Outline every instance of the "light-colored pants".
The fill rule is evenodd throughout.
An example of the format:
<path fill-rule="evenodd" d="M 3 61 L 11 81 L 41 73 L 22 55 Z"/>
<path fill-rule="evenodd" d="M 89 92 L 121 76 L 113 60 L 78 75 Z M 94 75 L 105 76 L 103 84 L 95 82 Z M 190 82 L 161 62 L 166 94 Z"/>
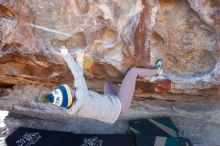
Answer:
<path fill-rule="evenodd" d="M 131 68 L 127 73 L 122 82 L 121 86 L 117 85 L 112 83 L 106 82 L 104 86 L 104 93 L 117 94 L 121 102 L 121 113 L 123 113 L 127 112 L 131 104 L 132 99 L 134 94 L 136 82 L 136 78 L 139 76 L 140 77 L 146 78 L 147 77 L 155 76 L 158 74 L 156 70 L 155 69 L 137 68 Z"/>

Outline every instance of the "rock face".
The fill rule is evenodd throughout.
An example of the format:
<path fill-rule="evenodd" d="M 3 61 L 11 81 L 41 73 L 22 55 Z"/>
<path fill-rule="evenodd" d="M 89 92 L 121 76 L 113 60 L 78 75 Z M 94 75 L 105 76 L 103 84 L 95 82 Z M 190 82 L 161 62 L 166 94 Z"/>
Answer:
<path fill-rule="evenodd" d="M 212 1 L 208 0 L 188 0 L 188 1 L 190 4 L 191 8 L 197 12 L 198 14 L 203 20 L 204 21 L 208 24 L 215 29 L 219 31 L 220 29 L 220 24 L 219 9 L 220 5 L 219 1 L 215 0 Z"/>
<path fill-rule="evenodd" d="M 18 84 L 33 84 L 51 86 L 67 82 L 71 82 L 73 78 L 61 57 L 57 52 L 59 47 L 65 45 L 74 56 L 78 50 L 83 50 L 85 54 L 84 59 L 84 72 L 91 89 L 99 91 L 103 83 L 98 86 L 93 84 L 97 79 L 102 81 L 109 80 L 116 82 L 120 82 L 129 68 L 134 67 L 151 67 L 158 58 L 162 58 L 166 61 L 164 74 L 167 80 L 151 83 L 141 79 L 137 85 L 137 93 L 143 96 L 146 93 L 162 93 L 166 92 L 177 93 L 183 93 L 199 95 L 204 94 L 220 94 L 220 46 L 219 42 L 220 38 L 219 30 L 220 6 L 220 2 L 216 0 L 194 0 L 121 0 L 117 1 L 111 0 L 100 1 L 80 0 L 73 1 L 69 0 L 60 1 L 56 0 L 52 2 L 48 0 L 0 0 L 0 42 L 0 82 L 1 86 L 10 86 Z"/>
<path fill-rule="evenodd" d="M 167 74 L 172 81 L 172 87 L 171 92 L 176 93 L 204 94 L 206 91 L 206 94 L 219 94 L 219 56 L 219 32 L 217 28 L 219 24 L 218 21 L 214 21 L 219 17 L 219 13 L 215 13 L 215 17 L 213 17 L 214 10 L 216 10 L 220 8 L 217 4 L 215 5 L 211 5 L 212 1 L 201 2 L 203 1 L 190 1 L 190 3 L 184 0 L 177 1 L 173 0 L 161 0 L 160 3 L 160 10 L 157 16 L 157 22 L 154 27 L 154 31 L 152 37 L 151 57 L 155 58 L 159 56 L 166 59 L 166 64 Z M 211 22 L 209 23 L 206 18 L 213 18 Z M 203 15 L 197 11 L 198 9 L 203 12 Z M 214 89 L 208 92 L 209 88 Z M 208 8 L 209 12 L 205 12 Z M 198 12 L 198 14 L 194 13 Z M 209 7 L 206 9 L 204 8 Z"/>
<path fill-rule="evenodd" d="M 87 131 L 94 132 L 110 129 L 125 128 L 120 122 L 132 118 L 159 116 L 177 116 L 176 122 L 185 133 L 186 137 L 190 138 L 194 144 L 212 146 L 219 143 L 219 137 L 215 135 L 219 133 L 219 106 L 220 84 L 220 0 L 94 0 L 0 0 L 0 109 L 8 110 L 13 115 L 6 120 L 6 126 L 15 128 L 23 125 L 39 129 L 39 121 L 46 124 L 42 128 L 54 130 L 74 131 L 83 132 Z M 91 125 L 95 123 L 95 128 L 86 124 L 76 117 L 71 117 L 62 109 L 34 101 L 34 97 L 42 94 L 62 83 L 69 83 L 73 81 L 73 77 L 59 53 L 58 48 L 63 45 L 67 47 L 70 53 L 75 57 L 78 51 L 84 51 L 84 61 L 83 68 L 89 88 L 99 92 L 103 92 L 103 84 L 107 80 L 117 83 L 121 82 L 126 72 L 132 67 L 152 67 L 157 59 L 162 58 L 165 62 L 164 79 L 153 83 L 143 79 L 138 79 L 135 97 L 148 97 L 148 99 L 139 98 L 133 101 L 130 111 L 126 114 L 120 116 L 119 122 L 112 126 L 106 125 L 93 121 Z M 76 129 L 71 124 L 76 122 L 80 125 L 84 124 L 84 130 L 80 130 L 76 124 Z M 65 126 L 60 121 L 72 119 Z M 34 120 L 27 122 L 25 118 Z M 97 126 L 102 125 L 98 131 Z M 21 119 L 17 121 L 16 116 Z M 204 128 L 207 124 L 209 128 Z M 155 98 L 164 100 L 155 100 Z"/>

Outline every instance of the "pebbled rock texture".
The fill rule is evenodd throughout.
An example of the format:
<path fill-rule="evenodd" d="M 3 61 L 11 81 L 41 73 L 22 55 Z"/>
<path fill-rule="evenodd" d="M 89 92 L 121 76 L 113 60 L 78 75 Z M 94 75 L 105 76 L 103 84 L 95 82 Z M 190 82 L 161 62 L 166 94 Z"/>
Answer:
<path fill-rule="evenodd" d="M 198 95 L 220 95 L 220 63 L 219 58 L 220 54 L 219 16 L 219 11 L 220 5 L 218 1 L 204 0 L 200 1 L 182 0 L 121 0 L 117 1 L 111 0 L 100 1 L 80 0 L 73 1 L 67 0 L 60 1 L 56 0 L 52 2 L 48 0 L 0 0 L 0 82 L 1 86 L 12 86 L 18 84 L 24 84 L 43 85 L 51 87 L 63 83 L 70 82 L 74 79 L 58 52 L 61 45 L 66 46 L 71 53 L 75 56 L 77 51 L 84 50 L 84 72 L 88 82 L 95 82 L 89 87 L 95 90 L 99 90 L 94 83 L 98 80 L 104 81 L 108 80 L 119 83 L 129 68 L 134 67 L 152 67 L 157 58 L 163 58 L 165 61 L 165 68 L 164 75 L 166 80 L 151 83 L 142 79 L 139 80 L 137 86 L 137 92 L 144 96 L 149 93 L 163 93 L 167 92 L 176 93 L 184 93 Z"/>

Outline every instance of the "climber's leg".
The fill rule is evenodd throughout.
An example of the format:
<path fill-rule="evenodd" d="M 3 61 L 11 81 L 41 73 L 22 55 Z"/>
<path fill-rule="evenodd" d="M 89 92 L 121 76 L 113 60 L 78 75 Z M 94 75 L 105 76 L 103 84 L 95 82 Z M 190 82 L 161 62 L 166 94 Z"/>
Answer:
<path fill-rule="evenodd" d="M 105 82 L 104 87 L 104 94 L 108 94 L 108 93 L 117 95 L 119 90 L 120 86 L 116 84 L 108 82 Z"/>
<path fill-rule="evenodd" d="M 127 73 L 123 80 L 119 90 L 118 92 L 118 96 L 121 102 L 121 113 L 122 113 L 126 112 L 129 108 L 134 94 L 136 82 L 136 78 L 139 76 L 140 77 L 146 78 L 144 77 L 149 77 L 158 75 L 158 73 L 156 69 L 137 68 L 136 68 L 131 68 Z"/>

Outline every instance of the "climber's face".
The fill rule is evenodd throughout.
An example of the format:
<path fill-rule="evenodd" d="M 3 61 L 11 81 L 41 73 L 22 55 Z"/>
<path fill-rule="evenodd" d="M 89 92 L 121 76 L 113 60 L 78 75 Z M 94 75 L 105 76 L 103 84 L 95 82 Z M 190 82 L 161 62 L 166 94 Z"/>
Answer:
<path fill-rule="evenodd" d="M 76 99 L 76 94 L 77 88 L 75 87 L 74 86 L 71 90 L 72 95 L 73 99 L 73 102 L 75 102 L 77 98 Z"/>
<path fill-rule="evenodd" d="M 73 89 L 73 96 L 72 94 L 73 98 L 76 96 L 76 90 L 77 90 L 75 86 Z"/>

